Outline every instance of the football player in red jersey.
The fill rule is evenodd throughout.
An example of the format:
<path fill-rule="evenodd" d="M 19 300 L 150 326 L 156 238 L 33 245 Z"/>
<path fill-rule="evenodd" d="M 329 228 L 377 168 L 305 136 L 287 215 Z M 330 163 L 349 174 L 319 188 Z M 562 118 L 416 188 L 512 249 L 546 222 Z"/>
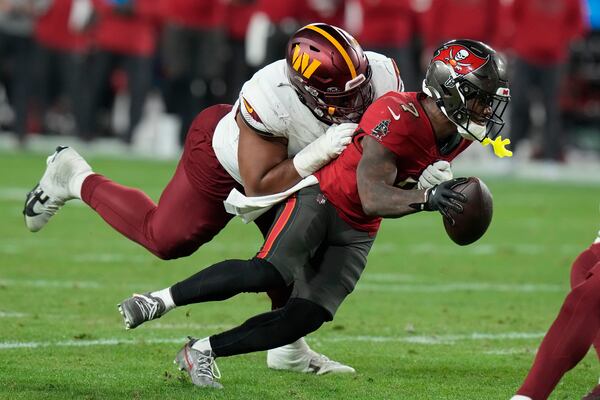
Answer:
<path fill-rule="evenodd" d="M 559 313 L 543 340 L 536 355 L 535 360 L 524 382 L 512 400 L 542 400 L 547 399 L 564 374 L 577 365 L 585 356 L 593 343 L 600 359 L 600 231 L 599 236 L 592 245 L 581 253 L 574 262 L 571 269 L 571 292 L 567 295 Z M 584 397 L 583 400 L 600 400 L 600 384 Z"/>
<path fill-rule="evenodd" d="M 285 307 L 253 317 L 234 329 L 199 340 L 191 339 L 176 356 L 176 363 L 189 373 L 193 383 L 199 386 L 220 387 L 214 362 L 215 358 L 263 350 L 289 343 L 317 329 L 326 321 L 331 321 L 340 304 L 353 290 L 366 264 L 366 259 L 383 217 L 396 218 L 422 211 L 438 211 L 447 216 L 448 209 L 461 213 L 465 197 L 451 189 L 466 178 L 452 179 L 443 176 L 433 187 L 423 175 L 436 162 L 450 162 L 475 140 L 483 141 L 490 132 L 498 133 L 503 124 L 502 115 L 509 100 L 509 92 L 504 61 L 494 50 L 482 43 L 469 40 L 459 40 L 447 43 L 436 51 L 423 84 L 424 93 L 389 92 L 374 102 L 364 114 L 351 144 L 339 157 L 315 173 L 319 184 L 301 189 L 278 208 L 277 216 L 260 251 L 251 260 L 228 260 L 209 267 L 167 289 L 128 298 L 119 305 L 126 327 L 134 328 L 147 321 L 160 317 L 176 306 L 226 299 L 243 292 L 255 292 L 293 283 L 293 292 Z"/>
<path fill-rule="evenodd" d="M 235 187 L 249 195 L 266 195 L 287 190 L 338 155 L 349 143 L 357 122 L 372 100 L 391 90 L 403 90 L 403 85 L 393 60 L 373 52 L 364 52 L 354 38 L 341 29 L 327 24 L 318 23 L 305 26 L 291 37 L 286 50 L 286 58 L 267 65 L 246 82 L 235 105 L 217 105 L 207 108 L 197 116 L 189 130 L 181 159 L 171 180 L 163 191 L 157 204 L 140 190 L 123 186 L 101 175 L 93 173 L 91 167 L 74 149 L 61 147 L 48 159 L 46 171 L 40 182 L 27 196 L 24 211 L 26 226 L 33 231 L 39 231 L 65 202 L 73 198 L 80 198 L 116 230 L 162 259 L 172 259 L 187 256 L 212 239 L 234 217 L 225 210 L 223 202 Z M 302 338 L 284 348 L 270 351 L 266 359 L 271 368 L 310 372 L 309 364 L 320 363 L 322 372 L 354 372 L 351 367 L 326 359 L 310 350 Z M 275 308 L 283 305 L 290 293 L 287 288 L 269 293 Z M 273 215 L 267 215 L 255 221 L 264 235 L 268 231 Z"/>

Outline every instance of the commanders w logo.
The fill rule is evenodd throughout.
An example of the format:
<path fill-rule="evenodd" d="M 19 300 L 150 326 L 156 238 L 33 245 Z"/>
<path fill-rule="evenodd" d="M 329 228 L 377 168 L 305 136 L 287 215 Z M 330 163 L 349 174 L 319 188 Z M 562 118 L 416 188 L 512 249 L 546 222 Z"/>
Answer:
<path fill-rule="evenodd" d="M 300 46 L 296 44 L 292 58 L 292 66 L 296 71 L 300 71 L 305 78 L 308 80 L 315 71 L 321 64 L 321 62 L 317 60 L 313 60 L 309 63 L 310 59 L 308 54 L 304 53 L 300 54 Z"/>

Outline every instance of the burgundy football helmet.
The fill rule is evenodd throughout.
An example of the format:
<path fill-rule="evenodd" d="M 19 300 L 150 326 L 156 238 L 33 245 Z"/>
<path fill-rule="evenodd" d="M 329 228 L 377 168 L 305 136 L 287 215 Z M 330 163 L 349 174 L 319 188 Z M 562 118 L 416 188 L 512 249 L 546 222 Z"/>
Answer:
<path fill-rule="evenodd" d="M 314 23 L 299 29 L 288 41 L 286 57 L 288 78 L 302 101 L 318 119 L 328 124 L 350 122 L 357 122 L 373 100 L 373 90 L 371 82 L 371 69 L 367 58 L 358 42 L 349 34 L 340 28 L 323 23 Z"/>

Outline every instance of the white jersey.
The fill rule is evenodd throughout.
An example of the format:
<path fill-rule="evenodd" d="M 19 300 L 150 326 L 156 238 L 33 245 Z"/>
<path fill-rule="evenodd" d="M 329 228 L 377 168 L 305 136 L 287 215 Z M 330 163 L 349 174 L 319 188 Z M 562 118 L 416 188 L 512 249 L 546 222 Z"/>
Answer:
<path fill-rule="evenodd" d="M 314 140 L 323 135 L 330 126 L 317 119 L 308 108 L 300 100 L 297 93 L 287 78 L 285 60 L 279 60 L 261 69 L 248 81 L 243 86 L 239 97 L 231 111 L 218 124 L 213 135 L 213 148 L 220 163 L 233 178 L 242 184 L 238 163 L 238 152 L 239 130 L 235 119 L 238 109 L 244 119 L 252 128 L 269 136 L 286 138 L 288 142 L 288 157 L 292 157 Z M 374 97 L 377 98 L 390 91 L 403 91 L 403 83 L 393 60 L 380 54 L 372 52 L 365 52 L 372 70 L 372 83 L 374 90 Z"/>

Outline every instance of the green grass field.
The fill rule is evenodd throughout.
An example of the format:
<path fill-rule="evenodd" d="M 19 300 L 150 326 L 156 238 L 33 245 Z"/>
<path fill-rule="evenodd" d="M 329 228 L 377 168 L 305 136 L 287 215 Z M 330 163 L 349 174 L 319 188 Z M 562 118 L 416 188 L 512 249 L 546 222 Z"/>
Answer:
<path fill-rule="evenodd" d="M 270 307 L 266 295 L 245 294 L 223 303 L 204 304 L 183 308 L 133 331 L 125 331 L 115 305 L 133 292 L 165 287 L 214 262 L 228 258 L 245 258 L 254 255 L 261 242 L 256 228 L 234 221 L 219 237 L 187 259 L 162 262 L 115 232 L 82 203 L 68 204 L 43 231 L 32 235 L 24 226 L 21 213 L 24 195 L 40 177 L 44 164 L 44 156 L 0 152 L 0 399 L 332 399 L 509 399 L 526 374 L 542 336 L 556 314 L 568 288 L 569 267 L 573 258 L 592 241 L 598 228 L 600 187 L 496 180 L 487 180 L 495 200 L 495 215 L 489 232 L 476 244 L 462 248 L 453 244 L 446 236 L 439 216 L 432 213 L 385 221 L 369 259 L 368 267 L 355 292 L 346 300 L 333 321 L 307 338 L 313 348 L 357 368 L 356 376 L 311 376 L 267 370 L 264 353 L 218 360 L 225 391 L 199 390 L 174 368 L 172 360 L 187 335 L 203 336 L 231 327 Z M 95 170 L 127 185 L 141 187 L 155 200 L 170 177 L 175 163 L 91 158 Z M 597 382 L 600 370 L 592 353 L 560 383 L 552 399 L 578 399 Z"/>

